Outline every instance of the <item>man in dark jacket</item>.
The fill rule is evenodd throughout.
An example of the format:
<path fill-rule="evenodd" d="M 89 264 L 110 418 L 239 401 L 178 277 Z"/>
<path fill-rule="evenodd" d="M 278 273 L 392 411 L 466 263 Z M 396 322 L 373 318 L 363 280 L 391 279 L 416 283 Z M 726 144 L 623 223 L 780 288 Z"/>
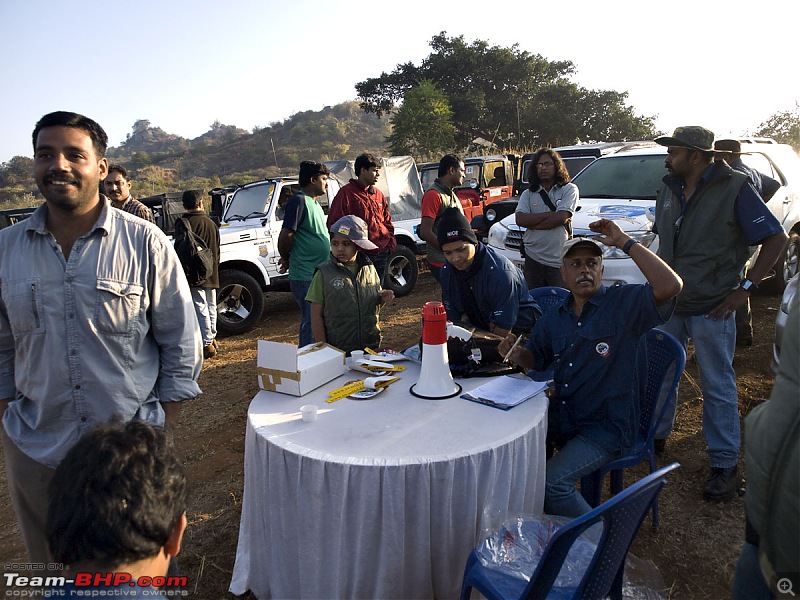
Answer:
<path fill-rule="evenodd" d="M 213 270 L 210 276 L 200 285 L 191 287 L 192 297 L 203 341 L 205 359 L 214 357 L 217 351 L 216 336 L 216 323 L 217 319 L 216 300 L 216 291 L 219 286 L 219 277 L 218 273 L 220 250 L 220 239 L 218 227 L 215 222 L 206 215 L 202 202 L 202 192 L 198 190 L 188 190 L 183 193 L 182 202 L 187 212 L 182 215 L 188 222 L 193 232 L 204 241 L 213 254 Z M 179 219 L 175 225 L 175 236 L 185 230 L 183 221 Z"/>
<path fill-rule="evenodd" d="M 503 336 L 511 332 L 528 334 L 535 321 L 535 302 L 529 298 L 528 289 L 521 271 L 510 260 L 478 241 L 468 221 L 458 208 L 449 208 L 444 211 L 438 224 L 437 237 L 446 261 L 440 272 L 443 301 L 449 320 L 466 322 L 479 329 Z"/>

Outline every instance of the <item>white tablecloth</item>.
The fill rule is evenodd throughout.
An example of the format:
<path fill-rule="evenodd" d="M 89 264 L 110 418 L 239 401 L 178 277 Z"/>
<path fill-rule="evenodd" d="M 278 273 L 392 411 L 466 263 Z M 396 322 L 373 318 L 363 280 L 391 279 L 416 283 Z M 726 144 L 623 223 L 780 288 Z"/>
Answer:
<path fill-rule="evenodd" d="M 543 506 L 547 399 L 541 394 L 506 412 L 457 397 L 443 400 L 426 400 L 411 396 L 408 389 L 417 379 L 420 366 L 407 362 L 402 379 L 371 400 L 358 401 L 346 398 L 327 405 L 327 392 L 359 376 L 351 372 L 300 398 L 261 390 L 252 401 L 248 413 L 245 455 L 245 485 L 237 553 L 230 591 L 238 595 L 250 590 L 259 598 L 404 598 L 458 598 L 466 558 L 485 530 L 508 514 L 540 514 Z M 320 409 L 316 423 L 302 422 L 299 411 L 303 404 L 316 404 Z M 466 392 L 486 379 L 458 380 Z"/>

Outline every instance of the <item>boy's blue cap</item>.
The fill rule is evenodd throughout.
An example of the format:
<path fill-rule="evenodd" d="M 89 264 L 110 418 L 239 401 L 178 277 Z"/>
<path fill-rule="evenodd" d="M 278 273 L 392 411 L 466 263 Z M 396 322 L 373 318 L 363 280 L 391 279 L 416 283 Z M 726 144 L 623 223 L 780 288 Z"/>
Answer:
<path fill-rule="evenodd" d="M 343 235 L 349 239 L 361 248 L 367 250 L 373 250 L 379 247 L 368 239 L 368 227 L 365 221 L 358 216 L 350 215 L 346 215 L 337 220 L 330 229 L 330 233 Z"/>

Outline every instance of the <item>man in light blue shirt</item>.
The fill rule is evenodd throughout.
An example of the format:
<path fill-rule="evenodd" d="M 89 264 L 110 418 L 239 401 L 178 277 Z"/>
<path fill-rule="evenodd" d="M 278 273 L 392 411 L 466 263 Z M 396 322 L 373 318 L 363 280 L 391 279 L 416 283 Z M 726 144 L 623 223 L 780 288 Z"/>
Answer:
<path fill-rule="evenodd" d="M 0 232 L 0 410 L 3 414 L 3 439 L 8 487 L 31 562 L 48 563 L 45 538 L 46 488 L 56 466 L 80 437 L 95 426 L 119 416 L 124 422 L 138 418 L 156 425 L 176 426 L 181 403 L 201 394 L 197 381 L 202 363 L 201 345 L 187 280 L 168 239 L 155 225 L 111 207 L 108 199 L 99 194 L 99 184 L 107 173 L 106 134 L 96 122 L 76 113 L 58 112 L 45 115 L 34 129 L 34 172 L 37 185 L 47 201 L 27 220 Z"/>

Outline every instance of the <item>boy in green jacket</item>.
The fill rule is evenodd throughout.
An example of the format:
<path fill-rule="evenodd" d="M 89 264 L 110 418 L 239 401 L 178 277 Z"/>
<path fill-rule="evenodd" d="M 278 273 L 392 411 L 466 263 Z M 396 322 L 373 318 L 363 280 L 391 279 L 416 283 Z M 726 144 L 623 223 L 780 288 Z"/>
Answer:
<path fill-rule="evenodd" d="M 368 257 L 358 249 L 370 250 L 378 247 L 367 238 L 368 226 L 359 216 L 347 215 L 336 221 L 330 229 L 331 255 L 330 260 L 318 265 L 305 299 L 311 304 L 311 325 L 315 342 L 328 343 L 350 354 L 354 350 L 363 350 L 366 346 L 375 349 L 380 346 L 381 337 L 378 317 L 380 307 L 395 299 L 392 290 L 382 290 L 376 269 Z"/>

